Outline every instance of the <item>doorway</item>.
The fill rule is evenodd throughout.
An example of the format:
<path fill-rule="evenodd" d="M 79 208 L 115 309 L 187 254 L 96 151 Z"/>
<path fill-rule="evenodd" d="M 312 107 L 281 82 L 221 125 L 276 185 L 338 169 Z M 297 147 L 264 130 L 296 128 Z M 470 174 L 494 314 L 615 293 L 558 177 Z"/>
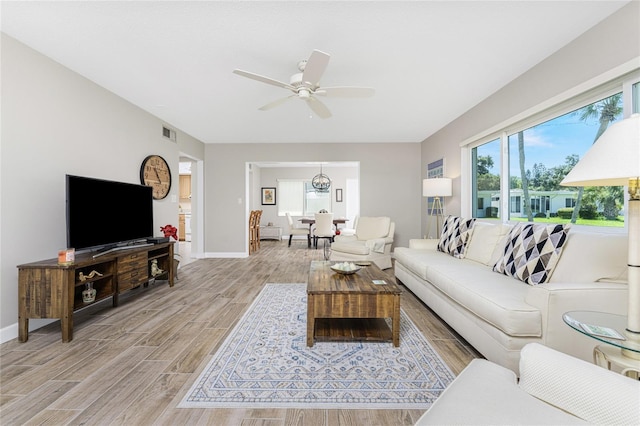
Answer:
<path fill-rule="evenodd" d="M 179 188 L 178 211 L 178 252 L 180 255 L 180 261 L 182 265 L 186 265 L 194 260 L 191 246 L 193 238 L 193 229 L 191 225 L 192 221 L 194 203 L 193 196 L 193 192 L 192 172 L 194 168 L 194 161 L 188 158 L 180 157 L 179 163 L 178 184 Z"/>

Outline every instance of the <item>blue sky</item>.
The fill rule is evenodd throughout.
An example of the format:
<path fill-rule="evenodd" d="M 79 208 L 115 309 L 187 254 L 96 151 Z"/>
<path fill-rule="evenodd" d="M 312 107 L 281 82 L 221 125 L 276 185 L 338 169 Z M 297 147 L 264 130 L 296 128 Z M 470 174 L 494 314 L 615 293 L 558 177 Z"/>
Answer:
<path fill-rule="evenodd" d="M 580 158 L 592 145 L 600 123 L 597 118 L 582 122 L 578 114 L 570 113 L 524 131 L 526 169 L 531 170 L 534 163 L 543 163 L 548 169 L 565 163 L 565 157 L 576 153 Z M 478 152 L 479 157 L 489 155 L 493 158 L 494 166 L 491 172 L 495 174 L 499 174 L 500 151 L 499 140 L 479 147 Z M 517 149 L 517 135 L 513 135 L 510 139 L 511 158 L 510 167 L 511 176 L 520 176 Z"/>

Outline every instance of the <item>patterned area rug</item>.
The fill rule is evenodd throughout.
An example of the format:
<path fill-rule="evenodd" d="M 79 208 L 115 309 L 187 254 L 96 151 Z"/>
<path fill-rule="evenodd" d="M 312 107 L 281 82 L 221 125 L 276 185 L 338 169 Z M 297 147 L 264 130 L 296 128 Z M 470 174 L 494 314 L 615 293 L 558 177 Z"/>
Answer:
<path fill-rule="evenodd" d="M 437 398 L 454 377 L 447 365 L 436 353 L 405 313 L 401 312 L 400 347 L 396 348 L 390 343 L 358 342 L 316 342 L 312 348 L 306 347 L 306 284 L 267 284 L 256 300 L 225 341 L 180 403 L 180 408 L 247 408 L 270 407 L 276 408 L 425 409 Z"/>

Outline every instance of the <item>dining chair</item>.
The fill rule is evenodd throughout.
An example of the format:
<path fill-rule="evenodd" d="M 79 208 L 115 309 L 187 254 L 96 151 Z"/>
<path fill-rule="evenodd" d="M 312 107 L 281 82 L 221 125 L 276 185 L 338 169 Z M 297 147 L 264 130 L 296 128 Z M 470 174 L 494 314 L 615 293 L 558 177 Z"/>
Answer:
<path fill-rule="evenodd" d="M 259 248 L 259 236 L 258 238 L 259 223 L 261 211 L 255 210 L 251 210 L 250 212 L 248 228 L 249 234 L 249 254 L 256 252 Z"/>
<path fill-rule="evenodd" d="M 324 254 L 325 260 L 328 260 L 330 255 L 330 248 L 331 244 L 334 240 L 335 234 L 333 227 L 333 213 L 315 213 L 315 225 L 313 239 L 314 237 L 314 246 L 317 250 L 318 244 L 318 239 L 324 239 Z"/>
<path fill-rule="evenodd" d="M 308 226 L 303 228 L 295 226 L 292 218 L 289 212 L 287 212 L 286 215 L 289 226 L 289 235 L 290 233 L 289 239 L 288 246 L 291 247 L 292 237 L 295 235 L 306 235 L 307 239 L 308 247 L 311 247 L 311 243 L 310 230 Z"/>

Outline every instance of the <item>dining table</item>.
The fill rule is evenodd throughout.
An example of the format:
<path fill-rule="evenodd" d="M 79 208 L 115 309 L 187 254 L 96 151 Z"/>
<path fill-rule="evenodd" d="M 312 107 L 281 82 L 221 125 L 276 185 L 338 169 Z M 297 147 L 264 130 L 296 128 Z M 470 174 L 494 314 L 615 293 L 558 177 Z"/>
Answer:
<path fill-rule="evenodd" d="M 311 232 L 313 224 L 315 224 L 315 218 L 302 218 L 298 220 L 304 224 L 309 224 L 310 234 Z M 344 224 L 349 220 L 345 218 L 334 218 L 332 223 L 336 226 L 336 230 L 338 225 L 339 224 Z"/>

